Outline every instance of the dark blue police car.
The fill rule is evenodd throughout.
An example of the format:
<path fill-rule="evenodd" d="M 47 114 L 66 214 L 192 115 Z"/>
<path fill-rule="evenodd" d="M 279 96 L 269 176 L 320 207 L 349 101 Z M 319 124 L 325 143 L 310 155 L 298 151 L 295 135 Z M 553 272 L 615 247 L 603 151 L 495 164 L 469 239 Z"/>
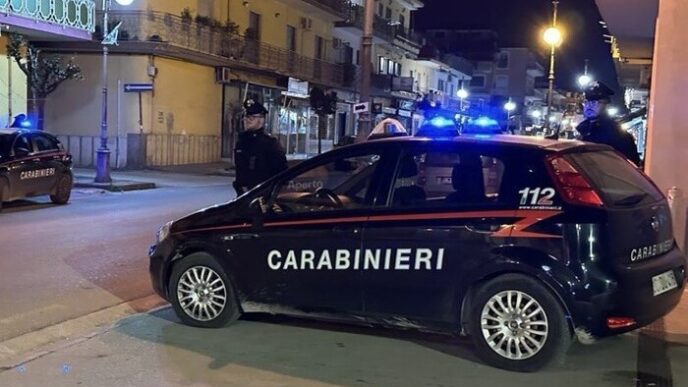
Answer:
<path fill-rule="evenodd" d="M 680 300 L 686 281 L 686 260 L 675 244 L 667 201 L 650 179 L 611 149 L 601 145 L 512 136 L 452 137 L 448 138 L 396 137 L 343 147 L 294 166 L 232 202 L 208 208 L 163 226 L 150 253 L 150 273 L 156 292 L 171 302 L 182 322 L 199 327 L 221 327 L 250 312 L 267 312 L 470 335 L 478 355 L 489 364 L 510 370 L 533 371 L 564 355 L 573 338 L 588 340 L 635 330 L 669 313 Z"/>
<path fill-rule="evenodd" d="M 2 203 L 27 197 L 49 194 L 52 202 L 58 204 L 66 204 L 69 200 L 71 193 L 73 178 L 71 168 L 72 163 L 71 156 L 54 136 L 44 132 L 24 129 L 18 130 L 0 130 L 0 210 L 2 207 Z"/>

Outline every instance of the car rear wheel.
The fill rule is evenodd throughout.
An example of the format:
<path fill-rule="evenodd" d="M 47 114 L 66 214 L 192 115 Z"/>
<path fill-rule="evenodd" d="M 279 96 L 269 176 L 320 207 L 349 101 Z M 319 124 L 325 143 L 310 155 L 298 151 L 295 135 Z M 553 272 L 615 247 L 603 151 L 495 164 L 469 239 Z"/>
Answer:
<path fill-rule="evenodd" d="M 203 253 L 194 253 L 182 259 L 174 266 L 169 283 L 169 298 L 178 317 L 187 325 L 209 328 L 219 328 L 230 324 L 238 319 L 241 313 L 232 284 L 221 265 L 210 255 Z"/>
<path fill-rule="evenodd" d="M 50 198 L 53 203 L 62 205 L 68 203 L 71 195 L 72 185 L 72 177 L 67 174 L 63 174 L 59 179 L 56 185 L 55 191 L 50 196 Z"/>
<path fill-rule="evenodd" d="M 471 319 L 471 332 L 477 355 L 487 363 L 493 366 L 513 371 L 530 372 L 538 370 L 550 363 L 562 360 L 570 345 L 572 337 L 563 308 L 553 294 L 535 279 L 524 275 L 511 274 L 498 277 L 487 282 L 480 287 L 475 294 Z"/>

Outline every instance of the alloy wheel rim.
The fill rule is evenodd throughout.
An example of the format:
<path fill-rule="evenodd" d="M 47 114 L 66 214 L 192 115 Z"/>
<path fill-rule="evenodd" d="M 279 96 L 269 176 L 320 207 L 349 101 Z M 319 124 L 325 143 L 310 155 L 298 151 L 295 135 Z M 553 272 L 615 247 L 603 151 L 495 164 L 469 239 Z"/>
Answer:
<path fill-rule="evenodd" d="M 541 351 L 547 340 L 549 332 L 548 319 L 544 309 L 534 298 L 523 292 L 514 290 L 508 290 L 495 294 L 485 304 L 481 313 L 481 330 L 483 337 L 490 348 L 502 357 L 512 360 L 524 360 L 534 356 Z"/>
<path fill-rule="evenodd" d="M 177 297 L 179 304 L 184 312 L 190 317 L 198 321 L 210 321 L 216 318 L 221 314 L 225 307 L 227 302 L 227 293 L 226 286 L 219 274 L 209 267 L 201 266 L 196 266 L 186 270 L 181 276 L 177 284 Z"/>

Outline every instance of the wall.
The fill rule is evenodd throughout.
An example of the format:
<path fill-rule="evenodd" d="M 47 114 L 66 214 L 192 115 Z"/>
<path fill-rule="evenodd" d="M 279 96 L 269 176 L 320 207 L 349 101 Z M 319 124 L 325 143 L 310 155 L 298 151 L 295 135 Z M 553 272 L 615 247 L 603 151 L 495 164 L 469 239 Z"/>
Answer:
<path fill-rule="evenodd" d="M 684 192 L 688 192 L 688 177 L 683 168 L 676 168 L 688 164 L 688 122 L 685 115 L 685 104 L 688 97 L 688 78 L 685 74 L 688 67 L 688 49 L 683 40 L 688 32 L 688 25 L 685 21 L 688 17 L 688 3 L 684 0 L 660 0 L 655 42 L 651 93 L 650 97 L 647 146 L 647 156 L 645 169 L 665 194 L 674 185 Z M 686 233 L 685 224 L 685 207 L 681 206 L 678 219 L 676 233 L 680 245 L 684 246 Z"/>
<path fill-rule="evenodd" d="M 7 40 L 6 36 L 0 36 L 0 128 L 7 127 L 11 122 L 13 117 L 10 117 L 10 110 L 9 105 L 11 92 L 11 99 L 12 107 L 11 112 L 14 117 L 20 113 L 26 113 L 27 109 L 27 98 L 26 77 L 15 62 L 7 60 L 6 51 Z"/>

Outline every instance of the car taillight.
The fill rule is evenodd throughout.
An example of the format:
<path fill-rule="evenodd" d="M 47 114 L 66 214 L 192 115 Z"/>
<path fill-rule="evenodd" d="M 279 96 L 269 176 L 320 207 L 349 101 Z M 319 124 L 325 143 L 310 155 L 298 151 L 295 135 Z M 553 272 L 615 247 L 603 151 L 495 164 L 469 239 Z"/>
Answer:
<path fill-rule="evenodd" d="M 548 169 L 558 189 L 564 200 L 572 204 L 602 207 L 603 202 L 595 190 L 588 181 L 577 169 L 561 156 L 548 157 Z"/>

